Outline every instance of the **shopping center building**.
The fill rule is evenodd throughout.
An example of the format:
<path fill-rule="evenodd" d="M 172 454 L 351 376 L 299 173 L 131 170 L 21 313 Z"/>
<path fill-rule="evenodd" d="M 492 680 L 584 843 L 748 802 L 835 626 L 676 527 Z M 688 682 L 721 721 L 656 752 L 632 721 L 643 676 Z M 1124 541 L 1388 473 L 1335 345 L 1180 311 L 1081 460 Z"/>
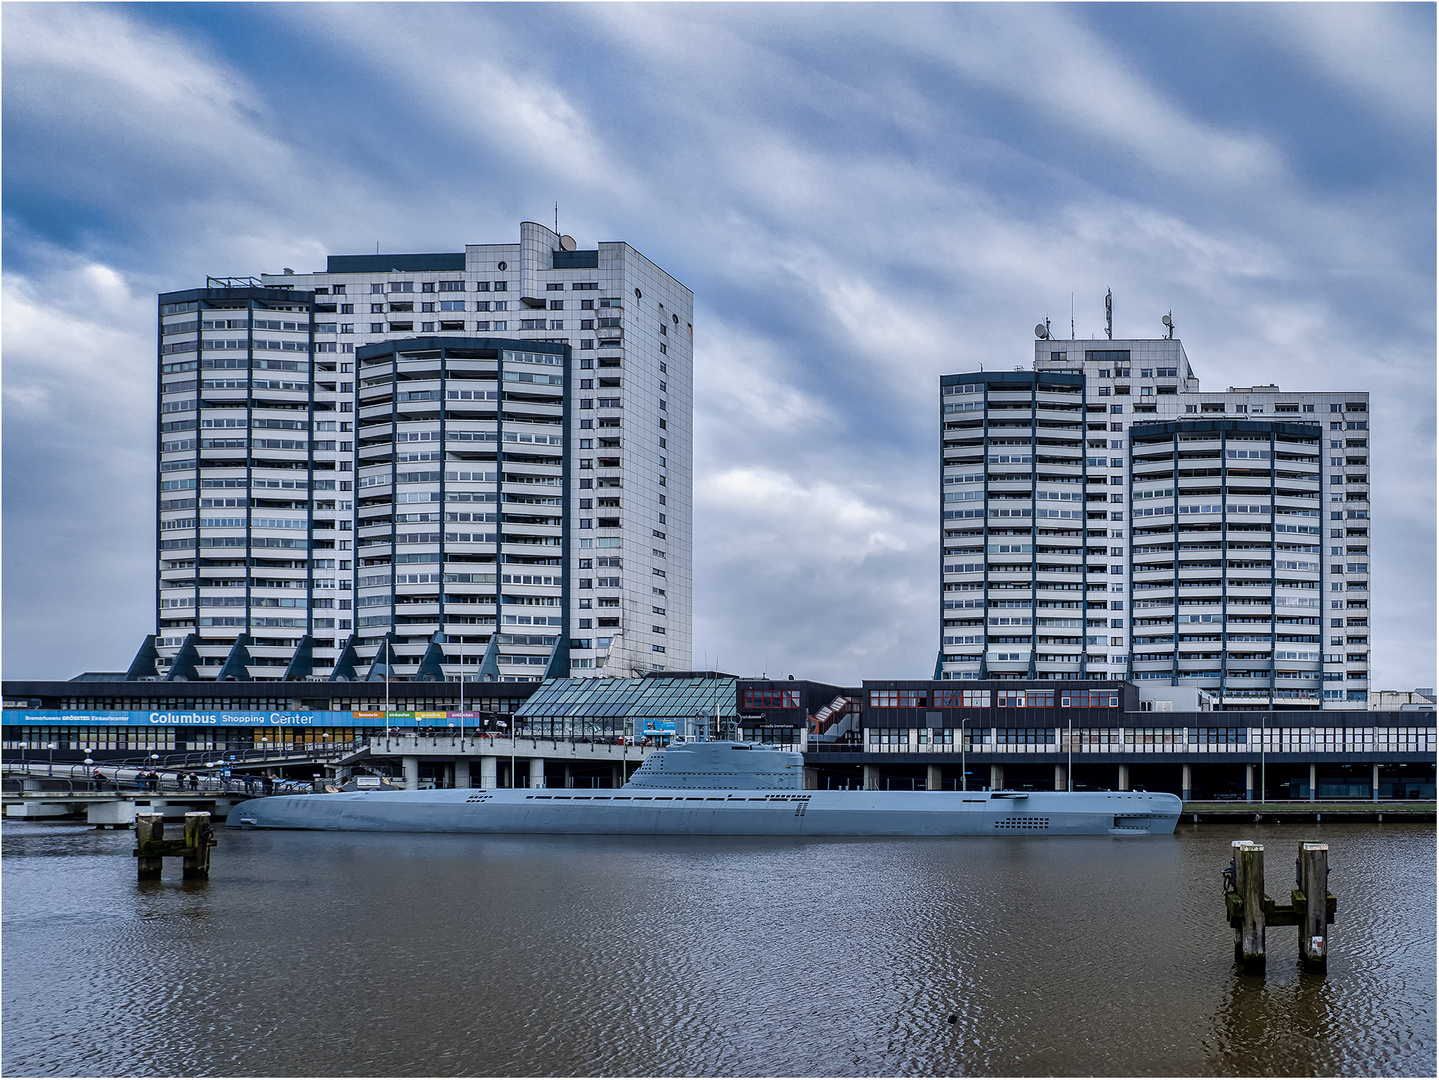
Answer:
<path fill-rule="evenodd" d="M 66 682 L 6 681 L 3 737 L 5 761 L 105 761 L 223 757 L 262 748 L 312 749 L 318 761 L 334 744 L 370 747 L 365 766 L 419 784 L 573 783 L 606 786 L 619 781 L 609 765 L 556 771 L 573 742 L 658 744 L 677 736 L 739 739 L 784 745 L 804 753 L 807 785 L 819 788 L 1165 789 L 1188 798 L 1434 798 L 1435 789 L 1435 715 L 1432 690 L 1401 708 L 1220 712 L 1202 691 L 1115 680 L 1058 683 L 1041 680 L 871 680 L 853 688 L 800 680 L 745 679 L 718 672 L 657 672 L 640 679 L 549 679 L 539 683 L 419 682 L 148 682 L 101 676 Z M 501 736 L 518 762 L 497 770 L 475 735 Z"/>

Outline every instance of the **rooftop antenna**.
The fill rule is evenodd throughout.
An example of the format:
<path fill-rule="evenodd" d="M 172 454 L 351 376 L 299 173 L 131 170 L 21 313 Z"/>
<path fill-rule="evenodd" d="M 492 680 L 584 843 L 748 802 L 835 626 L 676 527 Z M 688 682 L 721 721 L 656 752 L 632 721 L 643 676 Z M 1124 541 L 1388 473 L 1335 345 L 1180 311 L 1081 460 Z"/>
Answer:
<path fill-rule="evenodd" d="M 1071 340 L 1075 340 L 1075 318 L 1074 297 L 1074 293 L 1072 290 L 1071 297 Z"/>
<path fill-rule="evenodd" d="M 1166 340 L 1172 340 L 1175 327 L 1172 318 L 1172 308 L 1171 311 L 1162 317 L 1161 321 L 1167 328 Z"/>
<path fill-rule="evenodd" d="M 1112 289 L 1107 289 L 1105 300 L 1106 335 L 1108 339 L 1112 340 Z"/>
<path fill-rule="evenodd" d="M 1037 324 L 1034 329 L 1035 337 L 1041 340 L 1045 340 L 1049 338 L 1048 318 L 1041 324 Z"/>

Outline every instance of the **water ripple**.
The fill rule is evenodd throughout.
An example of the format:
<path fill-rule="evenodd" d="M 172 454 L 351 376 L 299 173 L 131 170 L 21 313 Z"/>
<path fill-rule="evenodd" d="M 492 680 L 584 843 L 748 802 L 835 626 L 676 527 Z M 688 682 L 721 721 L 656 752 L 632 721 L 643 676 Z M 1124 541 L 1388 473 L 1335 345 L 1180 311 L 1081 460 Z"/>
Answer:
<path fill-rule="evenodd" d="M 461 1076 L 746 1075 L 1433 1075 L 1435 1070 L 1435 830 L 1424 827 L 1202 826 L 1159 840 L 1024 837 L 803 841 L 778 838 L 493 837 L 222 833 L 210 884 L 135 883 L 130 836 L 51 825 L 5 824 L 3 1072 L 7 1075 Z M 1231 839 L 1244 834 L 1267 844 L 1271 894 L 1282 895 L 1296 842 L 1321 835 L 1331 843 L 1331 889 L 1341 898 L 1327 980 L 1299 973 L 1295 930 L 1271 929 L 1268 977 L 1236 976 L 1217 881 Z"/>

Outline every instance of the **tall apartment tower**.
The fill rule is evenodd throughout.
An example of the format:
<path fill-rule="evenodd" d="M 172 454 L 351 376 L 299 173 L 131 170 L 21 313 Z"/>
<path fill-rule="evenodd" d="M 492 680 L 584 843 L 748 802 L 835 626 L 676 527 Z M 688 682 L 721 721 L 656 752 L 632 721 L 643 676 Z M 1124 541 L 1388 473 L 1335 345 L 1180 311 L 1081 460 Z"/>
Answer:
<path fill-rule="evenodd" d="M 572 239 L 527 221 L 516 244 L 472 245 L 451 254 L 330 256 L 325 272 L 266 274 L 257 279 L 210 279 L 205 288 L 159 296 L 158 645 L 161 661 L 193 666 L 200 677 L 279 678 L 302 671 L 320 678 L 367 664 L 404 676 L 527 680 L 546 674 L 624 676 L 692 666 L 692 293 L 624 242 L 578 251 Z"/>
<path fill-rule="evenodd" d="M 1269 384 L 1204 394 L 1178 339 L 1036 341 L 1033 369 L 941 377 L 942 640 L 938 678 L 1128 679 L 1202 687 L 1222 709 L 1365 708 L 1369 683 L 1369 539 L 1368 398 L 1367 393 L 1292 393 Z"/>

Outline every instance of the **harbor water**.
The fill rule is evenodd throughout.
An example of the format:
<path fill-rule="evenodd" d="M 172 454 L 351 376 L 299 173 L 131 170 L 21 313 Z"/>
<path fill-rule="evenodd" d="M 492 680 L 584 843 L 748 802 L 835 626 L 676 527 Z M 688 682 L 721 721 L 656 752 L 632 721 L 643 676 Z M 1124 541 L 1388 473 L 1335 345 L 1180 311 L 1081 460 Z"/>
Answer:
<path fill-rule="evenodd" d="M 6 823 L 3 832 L 3 982 L 0 1039 L 4 1076 L 894 1075 L 1095 1076 L 1436 1075 L 1435 829 L 1428 825 L 1182 825 L 1173 837 L 866 839 L 527 837 L 220 831 L 209 882 L 181 883 L 178 860 L 168 860 L 163 882 L 136 882 L 132 834 L 60 824 Z M 1286 897 L 1300 840 L 1327 840 L 1338 910 L 1327 977 L 1299 972 L 1294 927 L 1271 928 L 1266 976 L 1240 977 L 1224 915 L 1220 871 L 1240 837 L 1265 844 L 1269 893 Z"/>

